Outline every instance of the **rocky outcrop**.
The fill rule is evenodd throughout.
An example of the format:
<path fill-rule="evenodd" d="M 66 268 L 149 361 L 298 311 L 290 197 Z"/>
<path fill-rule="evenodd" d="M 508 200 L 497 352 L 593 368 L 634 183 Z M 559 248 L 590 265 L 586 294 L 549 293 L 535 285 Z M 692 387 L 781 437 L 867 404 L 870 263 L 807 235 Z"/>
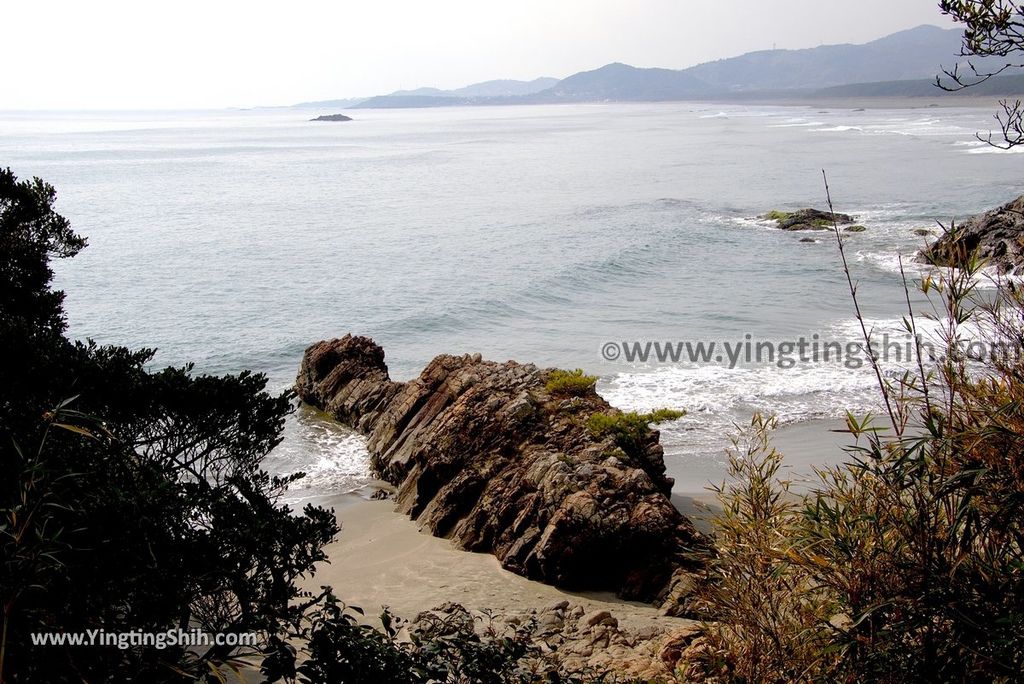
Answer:
<path fill-rule="evenodd" d="M 352 118 L 342 114 L 331 114 L 327 115 L 322 115 L 309 120 L 315 122 L 341 122 L 352 121 Z"/>
<path fill-rule="evenodd" d="M 372 467 L 379 476 L 397 487 L 396 506 L 437 536 L 449 537 L 462 549 L 493 553 L 505 568 L 529 578 L 568 588 L 616 591 L 621 597 L 663 603 L 673 613 L 685 612 L 687 595 L 708 543 L 670 502 L 671 478 L 667 478 L 658 431 L 648 428 L 624 441 L 611 432 L 598 436 L 586 426 L 590 415 L 619 413 L 589 387 L 550 391 L 546 386 L 553 369 L 542 370 L 531 364 L 487 362 L 477 355 L 435 357 L 415 380 L 404 383 L 390 381 L 382 349 L 368 338 L 348 336 L 315 344 L 306 351 L 296 383 L 299 397 L 367 435 Z"/>
<path fill-rule="evenodd" d="M 672 620 L 638 626 L 622 625 L 612 613 L 602 610 L 587 613 L 583 607 L 564 600 L 538 610 L 499 612 L 470 610 L 458 604 L 449 603 L 421 613 L 408 624 L 408 632 L 421 641 L 442 639 L 463 640 L 475 630 L 483 636 L 495 635 L 525 642 L 527 649 L 519 665 L 526 671 L 538 674 L 535 681 L 628 681 L 673 683 L 683 681 L 676 676 L 676 668 L 702 637 L 699 623 L 683 620 Z"/>
<path fill-rule="evenodd" d="M 819 230 L 828 230 L 833 228 L 833 217 L 837 225 L 847 225 L 852 224 L 854 220 L 852 216 L 840 213 L 832 213 L 811 208 L 806 208 L 791 212 L 770 211 L 758 218 L 775 221 L 778 228 L 788 231 Z"/>
<path fill-rule="evenodd" d="M 947 267 L 962 267 L 971 255 L 975 254 L 1002 273 L 1024 273 L 1024 195 L 998 208 L 971 218 L 957 225 L 921 252 L 917 261 L 933 265 Z"/>

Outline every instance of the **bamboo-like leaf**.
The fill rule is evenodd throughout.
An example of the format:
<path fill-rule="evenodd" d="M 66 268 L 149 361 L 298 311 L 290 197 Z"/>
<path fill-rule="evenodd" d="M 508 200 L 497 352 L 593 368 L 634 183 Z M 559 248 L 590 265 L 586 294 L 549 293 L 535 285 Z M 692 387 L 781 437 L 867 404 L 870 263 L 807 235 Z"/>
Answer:
<path fill-rule="evenodd" d="M 99 440 L 95 434 L 88 430 L 79 426 L 70 424 L 60 423 L 53 423 L 53 426 L 78 434 L 82 435 L 95 440 Z"/>

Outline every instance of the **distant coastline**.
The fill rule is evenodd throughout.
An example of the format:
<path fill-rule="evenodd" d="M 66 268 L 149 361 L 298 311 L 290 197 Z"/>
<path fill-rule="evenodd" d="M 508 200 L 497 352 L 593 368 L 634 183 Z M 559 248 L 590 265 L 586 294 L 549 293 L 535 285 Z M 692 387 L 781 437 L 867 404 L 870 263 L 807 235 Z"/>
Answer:
<path fill-rule="evenodd" d="M 631 102 L 700 102 L 793 104 L 866 103 L 880 108 L 905 98 L 912 106 L 963 106 L 965 100 L 1024 97 L 1024 74 L 1010 71 L 961 90 L 947 92 L 936 86 L 936 77 L 956 67 L 962 78 L 976 67 L 979 74 L 997 71 L 1004 65 L 988 57 L 957 65 L 962 39 L 960 31 L 924 25 L 859 45 L 828 45 L 802 50 L 764 50 L 681 69 L 643 68 L 621 63 L 607 64 L 596 69 L 579 72 L 562 79 L 540 78 L 529 81 L 503 80 L 488 81 L 454 89 L 420 88 L 363 98 L 302 103 L 294 106 L 301 108 L 388 109 L 574 103 Z"/>

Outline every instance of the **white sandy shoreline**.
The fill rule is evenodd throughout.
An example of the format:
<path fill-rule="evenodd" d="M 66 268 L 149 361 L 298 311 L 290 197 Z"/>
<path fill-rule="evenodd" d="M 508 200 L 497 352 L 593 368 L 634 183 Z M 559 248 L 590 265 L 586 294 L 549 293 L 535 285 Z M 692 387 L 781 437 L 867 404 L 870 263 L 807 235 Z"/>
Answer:
<path fill-rule="evenodd" d="M 449 541 L 420 531 L 416 523 L 394 510 L 392 501 L 369 501 L 357 495 L 347 495 L 334 500 L 335 510 L 342 527 L 339 539 L 325 547 L 330 562 L 319 565 L 317 573 L 304 587 L 312 589 L 329 584 L 345 602 L 362 607 L 370 617 L 378 614 L 382 605 L 387 605 L 398 615 L 409 618 L 451 600 L 473 610 L 491 610 L 501 613 L 543 609 L 564 600 L 583 607 L 586 611 L 609 610 L 624 627 L 635 629 L 653 625 L 665 627 L 690 621 L 663 616 L 654 606 L 622 600 L 610 593 L 570 592 L 522 577 L 502 569 L 497 559 L 490 554 L 472 553 L 458 549 Z"/>

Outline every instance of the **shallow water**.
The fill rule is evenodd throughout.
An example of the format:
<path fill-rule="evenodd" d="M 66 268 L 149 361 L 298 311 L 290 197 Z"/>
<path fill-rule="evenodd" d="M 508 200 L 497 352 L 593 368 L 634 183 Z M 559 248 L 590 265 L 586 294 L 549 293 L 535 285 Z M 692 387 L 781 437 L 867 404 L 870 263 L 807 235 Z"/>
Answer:
<path fill-rule="evenodd" d="M 849 235 L 848 252 L 867 314 L 882 328 L 895 328 L 902 313 L 897 253 L 912 254 L 923 242 L 911 230 L 991 208 L 1018 195 L 1022 156 L 994 153 L 974 140 L 975 131 L 989 129 L 990 110 L 953 108 L 852 111 L 801 107 L 749 107 L 678 103 L 359 111 L 351 123 L 309 123 L 309 112 L 286 110 L 198 112 L 0 113 L 0 160 L 21 176 L 39 175 L 58 187 L 60 209 L 91 244 L 78 258 L 58 265 L 58 285 L 66 290 L 71 335 L 109 343 L 157 347 L 160 365 L 195 361 L 199 372 L 262 371 L 276 390 L 289 387 L 307 344 L 349 332 L 370 335 L 384 347 L 393 378 L 409 379 L 435 354 L 481 351 L 486 357 L 584 369 L 602 376 L 599 391 L 621 408 L 680 407 L 691 414 L 662 428 L 669 467 L 684 492 L 722 471 L 727 434 L 756 410 L 776 413 L 788 423 L 876 408 L 871 372 L 837 364 L 745 365 L 628 363 L 601 357 L 605 342 L 742 340 L 857 339 L 848 293 L 830 233 L 809 244 L 753 218 L 766 210 L 825 205 L 821 169 L 828 172 L 836 209 L 855 214 L 868 231 Z M 367 479 L 363 442 L 314 412 L 302 409 L 289 423 L 286 441 L 269 462 L 277 470 L 307 469 L 311 477 L 295 496 L 357 487 Z"/>

